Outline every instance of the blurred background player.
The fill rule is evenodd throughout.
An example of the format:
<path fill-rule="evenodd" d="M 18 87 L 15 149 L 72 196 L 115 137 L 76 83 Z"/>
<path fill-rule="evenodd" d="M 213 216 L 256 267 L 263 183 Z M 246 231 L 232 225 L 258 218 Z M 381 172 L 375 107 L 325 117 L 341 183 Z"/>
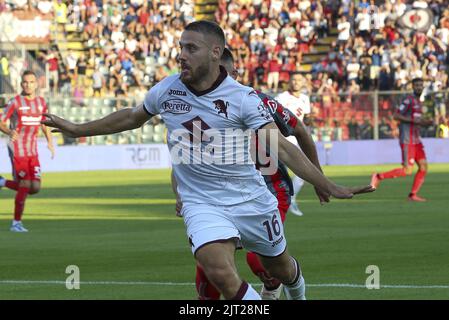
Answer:
<path fill-rule="evenodd" d="M 274 99 L 260 92 L 257 93 L 271 114 L 277 126 L 285 137 L 294 137 L 297 141 L 306 155 L 316 167 L 321 170 L 316 149 L 313 140 L 302 123 L 292 112 L 285 108 Z M 277 172 L 272 175 L 264 175 L 265 181 L 269 190 L 277 199 L 282 222 L 284 223 L 288 209 L 290 205 L 293 188 L 291 180 L 286 167 L 283 163 L 279 162 Z M 254 274 L 259 277 L 263 284 L 261 295 L 262 299 L 267 300 L 279 300 L 282 290 L 282 285 L 280 281 L 270 276 L 263 266 L 255 253 L 251 252 L 247 252 L 247 262 Z M 200 265 L 197 264 L 196 273 L 196 287 L 200 300 L 218 300 L 220 297 L 220 293 L 208 279 Z M 221 60 L 221 65 L 223 65 L 230 76 L 234 79 L 238 79 L 238 72 L 234 65 L 234 59 L 230 50 L 225 47 Z M 182 203 L 177 193 L 176 184 L 176 180 L 172 174 L 172 186 L 177 198 L 176 209 L 178 217 L 182 208 Z M 320 194 L 317 189 L 317 194 L 321 202 L 328 202 L 329 200 L 325 195 Z"/>
<path fill-rule="evenodd" d="M 422 78 L 416 78 L 412 80 L 413 90 L 413 94 L 407 95 L 397 109 L 394 117 L 399 123 L 399 127 L 400 133 L 399 140 L 402 153 L 402 163 L 403 167 L 382 173 L 373 173 L 371 180 L 371 184 L 375 189 L 383 179 L 387 179 L 401 177 L 412 174 L 414 164 L 418 164 L 418 170 L 415 176 L 411 192 L 408 196 L 408 200 L 422 202 L 427 200 L 417 195 L 424 181 L 428 166 L 424 149 L 420 136 L 420 126 L 429 126 L 434 123 L 434 119 L 430 119 L 423 117 L 422 105 L 420 101 L 420 97 L 424 88 L 424 83 Z"/>
<path fill-rule="evenodd" d="M 37 84 L 36 76 L 33 71 L 26 70 L 22 76 L 22 93 L 16 96 L 10 100 L 2 115 L 0 123 L 0 131 L 9 136 L 8 150 L 13 168 L 13 174 L 14 180 L 7 180 L 0 176 L 0 187 L 6 187 L 12 190 L 16 191 L 14 217 L 10 230 L 14 232 L 27 232 L 22 223 L 22 217 L 27 196 L 38 193 L 41 186 L 41 170 L 38 157 L 37 142 L 38 129 L 41 128 L 47 140 L 48 146 L 53 158 L 54 156 L 54 148 L 50 131 L 46 126 L 39 123 L 43 118 L 43 113 L 47 112 L 47 106 L 43 97 L 36 96 Z M 9 119 L 9 127 L 5 124 Z"/>
<path fill-rule="evenodd" d="M 303 122 L 305 117 L 311 113 L 310 99 L 309 96 L 303 92 L 304 87 L 303 83 L 304 77 L 299 73 L 292 73 L 290 76 L 289 85 L 289 89 L 283 92 L 276 97 L 276 100 L 289 110 Z M 294 174 L 292 181 L 293 185 L 293 195 L 289 210 L 289 211 L 298 216 L 302 216 L 303 214 L 296 202 L 296 196 L 300 191 L 304 184 L 304 180 Z M 289 137 L 288 140 L 294 144 L 298 145 L 298 141 L 293 137 Z"/>

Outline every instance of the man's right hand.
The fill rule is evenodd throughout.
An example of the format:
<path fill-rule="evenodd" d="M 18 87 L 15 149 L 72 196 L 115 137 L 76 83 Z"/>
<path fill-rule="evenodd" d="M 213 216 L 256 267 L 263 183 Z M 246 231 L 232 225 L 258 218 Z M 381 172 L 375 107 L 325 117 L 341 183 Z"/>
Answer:
<path fill-rule="evenodd" d="M 359 194 L 374 192 L 376 189 L 374 188 L 370 185 L 366 186 L 354 187 L 348 187 L 336 185 L 333 185 L 329 190 L 329 196 L 332 196 L 338 199 L 349 199 L 353 198 L 354 195 Z"/>
<path fill-rule="evenodd" d="M 77 138 L 81 136 L 76 132 L 77 125 L 64 119 L 52 114 L 45 114 L 43 115 L 47 118 L 45 120 L 41 121 L 41 123 L 49 127 L 56 128 L 51 131 L 51 132 L 56 133 L 62 133 L 68 137 Z"/>
<path fill-rule="evenodd" d="M 14 142 L 18 139 L 18 132 L 17 134 L 16 130 L 11 130 L 11 132 L 9 134 L 10 139 L 13 143 Z"/>

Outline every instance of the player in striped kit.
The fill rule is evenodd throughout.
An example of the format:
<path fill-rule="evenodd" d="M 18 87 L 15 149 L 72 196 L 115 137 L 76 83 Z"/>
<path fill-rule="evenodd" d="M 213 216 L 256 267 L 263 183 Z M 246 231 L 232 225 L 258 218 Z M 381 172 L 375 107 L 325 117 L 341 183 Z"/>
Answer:
<path fill-rule="evenodd" d="M 303 76 L 299 73 L 292 73 L 290 76 L 289 89 L 276 97 L 275 99 L 302 121 L 311 113 L 310 99 L 309 96 L 302 92 L 303 86 Z M 292 200 L 289 209 L 290 212 L 298 216 L 302 216 L 303 214 L 296 203 L 296 198 L 304 184 L 304 180 L 294 174 L 292 181 L 293 186 L 293 190 Z M 286 138 L 294 144 L 301 147 L 295 137 L 291 136 Z"/>
<path fill-rule="evenodd" d="M 415 176 L 412 189 L 408 196 L 409 201 L 423 202 L 427 200 L 417 195 L 417 194 L 424 182 L 428 167 L 423 145 L 421 140 L 419 131 L 421 126 L 428 126 L 433 123 L 433 119 L 425 119 L 423 116 L 422 105 L 419 99 L 423 91 L 424 86 L 423 79 L 416 77 L 413 81 L 413 94 L 406 96 L 396 111 L 394 118 L 400 122 L 399 128 L 400 130 L 400 144 L 402 152 L 402 168 L 398 168 L 384 173 L 373 173 L 371 180 L 371 184 L 375 189 L 383 179 L 387 179 L 401 177 L 412 174 L 413 170 L 413 166 L 415 162 L 418 166 L 418 170 Z"/>
<path fill-rule="evenodd" d="M 50 130 L 44 125 L 40 123 L 43 118 L 43 113 L 47 113 L 47 106 L 45 100 L 41 97 L 36 95 L 37 83 L 37 78 L 33 71 L 26 70 L 22 76 L 22 93 L 11 99 L 8 104 L 2 115 L 0 123 L 0 131 L 9 136 L 8 149 L 13 169 L 14 180 L 7 180 L 0 176 L 0 187 L 6 187 L 12 190 L 16 191 L 14 217 L 10 230 L 13 232 L 25 232 L 29 231 L 22 225 L 22 217 L 27 196 L 35 194 L 40 191 L 41 183 L 41 172 L 37 147 L 37 138 L 39 129 L 41 128 L 47 140 L 48 146 L 53 158 L 54 154 L 54 147 L 52 142 Z M 9 126 L 5 123 L 9 120 Z"/>

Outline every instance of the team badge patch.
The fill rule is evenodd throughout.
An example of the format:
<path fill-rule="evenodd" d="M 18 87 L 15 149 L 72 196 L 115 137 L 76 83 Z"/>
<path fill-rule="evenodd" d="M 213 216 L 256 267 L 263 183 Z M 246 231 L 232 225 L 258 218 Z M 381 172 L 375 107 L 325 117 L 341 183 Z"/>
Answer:
<path fill-rule="evenodd" d="M 228 118 L 227 109 L 229 105 L 229 102 L 226 102 L 220 99 L 213 101 L 214 105 L 215 103 L 215 108 L 218 112 L 219 115 L 221 113 L 224 114 L 226 118 Z"/>

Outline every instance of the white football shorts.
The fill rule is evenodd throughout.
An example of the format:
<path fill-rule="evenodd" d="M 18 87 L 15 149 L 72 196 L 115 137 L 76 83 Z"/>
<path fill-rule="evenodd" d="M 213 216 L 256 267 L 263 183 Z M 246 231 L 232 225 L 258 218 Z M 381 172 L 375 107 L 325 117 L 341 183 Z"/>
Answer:
<path fill-rule="evenodd" d="M 286 246 L 286 241 L 283 226 L 279 212 L 277 208 L 277 200 L 267 189 L 267 192 L 252 200 L 239 204 L 226 206 L 207 204 L 183 204 L 182 212 L 193 254 L 200 248 L 206 244 L 236 238 L 236 246 L 240 248 L 241 244 L 245 249 L 267 257 L 274 257 L 284 253 Z"/>

